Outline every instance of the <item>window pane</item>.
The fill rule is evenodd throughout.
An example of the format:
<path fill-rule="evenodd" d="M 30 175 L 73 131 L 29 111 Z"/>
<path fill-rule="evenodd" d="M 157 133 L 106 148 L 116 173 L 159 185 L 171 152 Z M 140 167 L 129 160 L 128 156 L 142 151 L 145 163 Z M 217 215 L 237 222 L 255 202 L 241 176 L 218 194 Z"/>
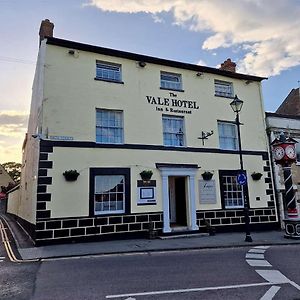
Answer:
<path fill-rule="evenodd" d="M 233 90 L 232 83 L 228 82 L 226 82 L 215 80 L 215 95 L 220 96 L 229 97 L 233 97 Z"/>
<path fill-rule="evenodd" d="M 161 87 L 164 88 L 170 89 L 181 90 L 182 88 L 181 80 L 181 76 L 180 74 L 176 74 L 170 73 L 161 72 L 160 78 L 161 82 Z"/>
<path fill-rule="evenodd" d="M 115 81 L 121 81 L 121 66 L 108 63 L 103 63 L 97 62 L 96 65 L 96 78 L 103 79 L 105 79 Z"/>
<path fill-rule="evenodd" d="M 94 197 L 95 201 L 95 214 L 100 214 L 104 212 L 124 212 L 125 190 L 124 181 L 125 183 L 125 177 L 122 175 L 100 175 L 95 177 L 95 193 Z"/>
<path fill-rule="evenodd" d="M 163 116 L 163 131 L 164 145 L 169 146 L 184 146 L 184 118 L 180 117 Z"/>
<path fill-rule="evenodd" d="M 96 141 L 100 143 L 123 143 L 123 113 L 118 111 L 101 110 L 97 110 L 96 113 Z"/>
<path fill-rule="evenodd" d="M 243 197 L 242 190 L 241 186 L 237 183 L 236 176 L 234 175 L 232 176 L 223 176 L 222 181 L 224 191 L 223 192 L 225 208 L 243 208 Z"/>
<path fill-rule="evenodd" d="M 220 148 L 226 150 L 236 150 L 238 149 L 237 142 L 237 138 L 236 125 L 234 124 L 222 122 L 218 122 L 219 140 Z"/>

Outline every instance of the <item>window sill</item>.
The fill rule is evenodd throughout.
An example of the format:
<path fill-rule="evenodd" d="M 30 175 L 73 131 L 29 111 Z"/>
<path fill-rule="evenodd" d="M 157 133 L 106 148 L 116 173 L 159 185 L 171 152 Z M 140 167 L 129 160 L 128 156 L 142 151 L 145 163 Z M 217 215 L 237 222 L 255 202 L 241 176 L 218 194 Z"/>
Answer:
<path fill-rule="evenodd" d="M 160 87 L 161 90 L 167 90 L 172 91 L 183 92 L 185 91 L 180 89 L 176 89 L 166 88 Z"/>
<path fill-rule="evenodd" d="M 122 143 L 118 143 L 108 142 L 110 143 L 100 142 L 96 141 L 96 144 L 111 145 L 124 145 L 123 141 Z"/>
<path fill-rule="evenodd" d="M 218 97 L 229 99 L 234 99 L 234 96 L 227 96 L 215 94 L 215 95 L 213 96 Z"/>
<path fill-rule="evenodd" d="M 124 84 L 124 82 L 122 81 L 118 81 L 106 79 L 100 78 L 95 77 L 94 80 L 99 81 L 103 81 L 107 82 L 120 84 Z"/>
<path fill-rule="evenodd" d="M 94 215 L 96 217 L 111 216 L 116 216 L 120 215 L 125 214 L 125 211 L 113 211 L 109 212 L 105 211 L 106 212 L 95 212 Z"/>

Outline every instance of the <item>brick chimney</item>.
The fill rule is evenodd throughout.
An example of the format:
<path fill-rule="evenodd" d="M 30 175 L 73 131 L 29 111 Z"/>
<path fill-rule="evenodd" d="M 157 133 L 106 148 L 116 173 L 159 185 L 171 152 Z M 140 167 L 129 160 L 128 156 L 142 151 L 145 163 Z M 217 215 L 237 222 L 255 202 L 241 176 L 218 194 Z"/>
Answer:
<path fill-rule="evenodd" d="M 223 70 L 233 72 L 235 73 L 236 71 L 236 63 L 232 62 L 230 58 L 229 58 L 225 61 L 223 61 L 225 62 L 221 64 L 220 70 Z"/>
<path fill-rule="evenodd" d="M 44 40 L 45 37 L 53 37 L 53 33 L 54 25 L 53 23 L 48 20 L 50 19 L 46 19 L 42 21 L 40 26 L 39 35 L 40 39 L 39 44 L 41 44 L 41 41 Z"/>

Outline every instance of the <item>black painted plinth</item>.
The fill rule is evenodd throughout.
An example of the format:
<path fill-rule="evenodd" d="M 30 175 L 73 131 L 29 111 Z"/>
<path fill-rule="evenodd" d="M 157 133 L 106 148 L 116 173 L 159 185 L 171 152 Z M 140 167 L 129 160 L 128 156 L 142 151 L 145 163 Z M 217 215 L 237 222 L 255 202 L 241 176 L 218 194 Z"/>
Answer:
<path fill-rule="evenodd" d="M 283 220 L 285 225 L 285 238 L 298 239 L 300 239 L 300 218 L 295 218 L 297 219 L 285 219 Z"/>

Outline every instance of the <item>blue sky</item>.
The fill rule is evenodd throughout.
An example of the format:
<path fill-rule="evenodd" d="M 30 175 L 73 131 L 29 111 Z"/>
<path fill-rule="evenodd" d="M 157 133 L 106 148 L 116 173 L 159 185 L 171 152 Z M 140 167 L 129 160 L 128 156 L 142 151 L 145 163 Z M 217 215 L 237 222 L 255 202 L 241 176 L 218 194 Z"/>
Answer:
<path fill-rule="evenodd" d="M 0 34 L 1 38 L 0 61 L 0 163 L 12 160 L 21 161 L 21 146 L 26 130 L 35 65 L 38 49 L 38 33 L 41 20 L 48 18 L 55 24 L 54 36 L 62 38 L 117 49 L 186 62 L 216 67 L 229 57 L 238 64 L 238 72 L 268 77 L 269 79 L 263 82 L 263 94 L 266 111 L 275 111 L 291 89 L 299 87 L 300 73 L 300 0 L 233 0 L 229 1 L 219 0 L 59 0 L 0 0 Z"/>

